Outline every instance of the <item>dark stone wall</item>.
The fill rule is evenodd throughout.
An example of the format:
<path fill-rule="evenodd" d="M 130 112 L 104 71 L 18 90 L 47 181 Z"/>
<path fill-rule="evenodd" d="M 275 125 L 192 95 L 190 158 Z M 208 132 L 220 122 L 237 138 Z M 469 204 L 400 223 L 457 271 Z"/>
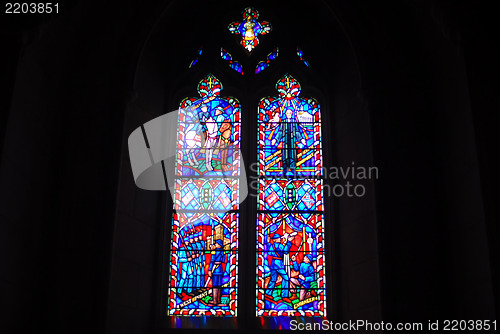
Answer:
<path fill-rule="evenodd" d="M 2 128 L 2 148 L 0 180 L 1 259 L 0 282 L 1 327 L 3 333 L 73 333 L 104 332 L 105 328 L 116 209 L 124 114 L 130 96 L 136 60 L 155 16 L 155 3 L 145 8 L 136 3 L 107 4 L 97 1 L 82 2 L 60 2 L 60 15 L 46 16 L 42 19 L 2 15 L 2 48 L 9 56 L 18 54 L 17 64 L 5 68 L 15 75 L 0 78 L 12 84 L 13 94 L 2 99 L 2 117 L 7 123 Z M 16 40 L 16 47 L 6 43 Z"/>

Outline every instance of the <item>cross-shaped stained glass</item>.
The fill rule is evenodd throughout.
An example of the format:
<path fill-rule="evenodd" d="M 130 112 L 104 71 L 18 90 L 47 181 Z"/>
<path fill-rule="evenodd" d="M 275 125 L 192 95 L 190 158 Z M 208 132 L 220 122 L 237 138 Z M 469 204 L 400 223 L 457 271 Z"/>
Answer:
<path fill-rule="evenodd" d="M 247 7 L 242 11 L 243 19 L 241 22 L 233 22 L 229 24 L 228 28 L 230 32 L 237 35 L 241 35 L 241 39 L 240 43 L 249 54 L 259 43 L 258 36 L 268 34 L 271 30 L 271 26 L 269 22 L 265 21 L 258 22 L 259 15 L 258 11 L 251 7 Z"/>

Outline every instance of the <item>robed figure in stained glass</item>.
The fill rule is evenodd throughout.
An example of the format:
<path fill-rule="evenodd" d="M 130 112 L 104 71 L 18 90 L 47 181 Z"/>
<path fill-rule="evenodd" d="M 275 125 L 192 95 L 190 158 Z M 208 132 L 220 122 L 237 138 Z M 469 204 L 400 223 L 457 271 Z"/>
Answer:
<path fill-rule="evenodd" d="M 306 146 L 306 142 L 304 133 L 297 117 L 295 117 L 295 111 L 291 108 L 287 108 L 278 126 L 279 128 L 271 142 L 272 145 L 276 145 L 277 142 L 281 142 L 282 152 L 283 174 L 290 170 L 291 171 L 296 169 L 297 157 L 296 145 L 299 141 L 304 146 Z"/>
<path fill-rule="evenodd" d="M 179 293 L 181 293 L 183 289 L 187 293 L 191 293 L 192 287 L 197 285 L 194 284 L 193 273 L 194 272 L 192 264 L 192 251 L 190 248 L 189 237 L 185 237 L 183 245 L 179 253 L 179 274 L 178 281 Z"/>
<path fill-rule="evenodd" d="M 292 177 L 313 176 L 321 174 L 321 150 L 319 105 L 316 100 L 309 98 L 299 98 L 301 87 L 297 80 L 287 73 L 276 84 L 279 95 L 275 97 L 266 97 L 261 100 L 258 107 L 259 113 L 259 150 L 258 154 L 259 160 L 259 175 Z"/>

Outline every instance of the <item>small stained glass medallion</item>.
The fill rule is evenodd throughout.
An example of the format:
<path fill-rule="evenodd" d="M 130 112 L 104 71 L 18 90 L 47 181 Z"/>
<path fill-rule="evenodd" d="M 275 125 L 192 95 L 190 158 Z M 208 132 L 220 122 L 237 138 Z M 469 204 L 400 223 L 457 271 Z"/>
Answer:
<path fill-rule="evenodd" d="M 271 26 L 269 22 L 265 21 L 258 21 L 259 15 L 258 11 L 251 7 L 247 7 L 242 11 L 243 20 L 240 22 L 234 22 L 230 23 L 228 27 L 229 31 L 233 34 L 240 35 L 241 37 L 240 43 L 247 52 L 249 53 L 259 44 L 259 40 L 258 36 L 268 34 L 271 30 Z"/>

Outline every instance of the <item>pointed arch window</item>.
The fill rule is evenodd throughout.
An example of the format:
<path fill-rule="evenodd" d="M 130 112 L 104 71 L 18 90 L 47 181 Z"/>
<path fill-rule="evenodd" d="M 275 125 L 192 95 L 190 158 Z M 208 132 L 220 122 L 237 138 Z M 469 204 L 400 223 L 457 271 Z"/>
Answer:
<path fill-rule="evenodd" d="M 257 316 L 326 316 L 326 286 L 325 269 L 323 199 L 321 172 L 322 174 L 321 129 L 320 107 L 316 99 L 299 97 L 301 90 L 299 82 L 287 73 L 275 84 L 279 96 L 262 98 L 258 108 L 258 179 L 257 248 Z"/>
<path fill-rule="evenodd" d="M 199 97 L 186 98 L 180 103 L 177 136 L 177 148 L 174 210 L 170 254 L 170 274 L 168 294 L 168 314 L 178 316 L 237 316 L 238 276 L 239 175 L 240 169 L 238 152 L 239 146 L 240 122 L 240 104 L 234 97 L 221 97 L 222 83 L 210 73 L 198 83 Z"/>
<path fill-rule="evenodd" d="M 197 88 L 200 97 L 184 97 L 179 106 L 174 211 L 171 226 L 167 312 L 171 316 L 238 316 L 238 275 L 238 243 L 240 219 L 256 238 L 256 243 L 250 246 L 256 250 L 256 261 L 251 270 L 242 267 L 243 272 L 257 274 L 245 288 L 255 292 L 256 301 L 250 301 L 257 317 L 293 316 L 326 317 L 326 289 L 322 165 L 322 140 L 320 106 L 314 98 L 301 96 L 301 84 L 291 74 L 285 74 L 276 82 L 276 96 L 260 97 L 257 106 L 244 106 L 257 121 L 257 147 L 257 209 L 248 210 L 253 215 L 240 217 L 240 162 L 238 151 L 240 147 L 241 107 L 237 98 L 222 96 L 222 82 L 210 73 L 200 81 Z M 257 59 L 248 67 L 249 61 L 238 59 L 237 52 L 220 47 L 217 57 L 225 62 L 229 72 L 243 81 L 250 75 L 258 75 L 262 78 L 278 63 L 278 47 L 274 46 L 267 53 L 265 60 Z M 259 37 L 272 31 L 268 21 L 260 21 L 258 12 L 250 7 L 243 11 L 243 21 L 231 23 L 228 28 L 238 39 L 248 56 L 260 44 Z M 300 60 L 309 67 L 300 52 Z M 243 72 L 243 67 L 256 69 Z M 191 69 L 197 62 L 197 58 L 190 65 Z M 256 115 L 251 112 L 257 107 Z"/>

